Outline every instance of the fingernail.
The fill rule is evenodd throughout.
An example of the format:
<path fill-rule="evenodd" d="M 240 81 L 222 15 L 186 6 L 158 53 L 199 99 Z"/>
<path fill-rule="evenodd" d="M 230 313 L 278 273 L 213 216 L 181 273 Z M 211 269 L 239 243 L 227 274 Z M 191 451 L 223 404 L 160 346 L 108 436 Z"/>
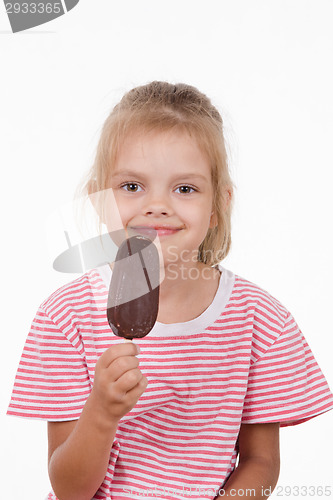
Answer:
<path fill-rule="evenodd" d="M 137 349 L 137 351 L 138 355 L 141 351 L 140 347 L 138 346 L 140 345 L 135 344 Z"/>

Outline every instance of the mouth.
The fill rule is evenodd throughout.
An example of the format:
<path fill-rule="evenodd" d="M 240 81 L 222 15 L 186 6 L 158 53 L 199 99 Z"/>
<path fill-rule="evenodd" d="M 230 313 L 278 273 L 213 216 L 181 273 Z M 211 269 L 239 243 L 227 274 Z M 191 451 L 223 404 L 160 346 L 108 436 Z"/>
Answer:
<path fill-rule="evenodd" d="M 166 226 L 160 225 L 162 226 L 137 226 L 131 227 L 131 229 L 140 234 L 145 235 L 153 239 L 157 236 L 159 237 L 168 236 L 175 234 L 184 228 L 182 228 L 171 226 Z"/>

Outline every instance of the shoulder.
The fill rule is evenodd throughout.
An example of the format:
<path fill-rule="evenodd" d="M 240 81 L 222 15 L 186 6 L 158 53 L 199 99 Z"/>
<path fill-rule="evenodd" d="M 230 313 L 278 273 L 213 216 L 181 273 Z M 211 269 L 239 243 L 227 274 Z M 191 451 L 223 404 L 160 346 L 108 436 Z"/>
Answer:
<path fill-rule="evenodd" d="M 280 337 L 286 327 L 288 321 L 292 316 L 285 306 L 276 298 L 263 288 L 252 282 L 238 275 L 234 275 L 234 283 L 231 295 L 226 308 L 226 312 L 233 316 L 239 325 L 242 325 L 252 340 L 253 347 L 257 345 L 262 353 L 265 350 Z"/>
<path fill-rule="evenodd" d="M 94 308 L 99 308 L 102 304 L 104 305 L 107 298 L 107 289 L 100 274 L 97 269 L 93 269 L 81 276 L 64 285 L 51 294 L 47 299 L 43 301 L 39 308 L 46 312 L 45 313 L 51 317 L 57 316 L 62 313 L 68 313 L 71 311 L 80 311 L 83 307 L 87 310 L 87 307 Z"/>
<path fill-rule="evenodd" d="M 273 315 L 282 319 L 285 319 L 289 312 L 283 304 L 266 290 L 254 283 L 235 274 L 235 278 L 232 296 L 234 302 L 249 308 L 254 307 L 269 315 Z"/>

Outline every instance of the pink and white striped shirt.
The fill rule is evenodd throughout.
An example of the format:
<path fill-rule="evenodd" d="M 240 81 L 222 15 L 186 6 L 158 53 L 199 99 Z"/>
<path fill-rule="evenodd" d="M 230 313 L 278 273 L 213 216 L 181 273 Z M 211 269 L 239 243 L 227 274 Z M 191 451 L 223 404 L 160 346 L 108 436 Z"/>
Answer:
<path fill-rule="evenodd" d="M 94 499 L 120 500 L 137 498 L 170 500 L 189 498 L 200 500 L 213 499 L 234 468 L 237 456 L 237 439 L 241 423 L 259 423 L 280 422 L 282 426 L 297 424 L 333 408 L 333 395 L 306 341 L 292 316 L 281 303 L 259 287 L 219 266 L 222 273 L 218 290 L 211 305 L 198 317 L 185 323 L 169 324 L 157 323 L 146 338 L 134 340 L 140 347 L 140 368 L 149 380 L 148 387 L 134 408 L 121 419 L 112 448 L 107 473 Z M 16 377 L 7 414 L 56 421 L 78 419 L 92 387 L 96 361 L 105 349 L 124 340 L 113 335 L 106 319 L 106 306 L 111 273 L 108 265 L 91 271 L 58 290 L 40 305 L 26 341 Z M 47 499 L 56 499 L 52 491 Z"/>

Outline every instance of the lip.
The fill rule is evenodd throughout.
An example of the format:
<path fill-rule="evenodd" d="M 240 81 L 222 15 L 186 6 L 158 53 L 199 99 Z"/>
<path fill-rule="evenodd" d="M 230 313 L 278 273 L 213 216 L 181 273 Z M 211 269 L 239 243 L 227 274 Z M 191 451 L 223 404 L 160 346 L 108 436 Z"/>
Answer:
<path fill-rule="evenodd" d="M 159 237 L 162 236 L 167 236 L 172 235 L 184 228 L 166 225 L 155 225 L 153 226 L 132 226 L 131 229 L 138 232 L 138 233 L 152 237 L 153 236 L 155 237 L 156 233 Z"/>

